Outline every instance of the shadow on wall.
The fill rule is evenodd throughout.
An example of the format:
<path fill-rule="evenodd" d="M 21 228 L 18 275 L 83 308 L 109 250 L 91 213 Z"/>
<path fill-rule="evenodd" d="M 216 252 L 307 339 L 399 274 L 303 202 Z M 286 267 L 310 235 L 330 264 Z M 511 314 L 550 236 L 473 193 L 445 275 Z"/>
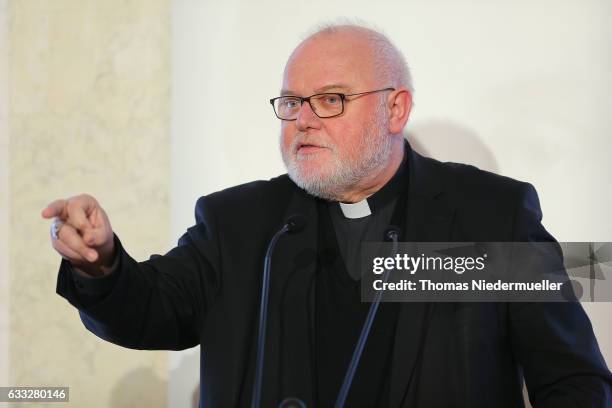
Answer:
<path fill-rule="evenodd" d="M 493 153 L 475 132 L 467 127 L 449 120 L 431 119 L 423 121 L 417 121 L 410 125 L 406 136 L 414 150 L 422 155 L 442 161 L 449 161 L 470 164 L 487 171 L 499 173 L 499 165 Z"/>
<path fill-rule="evenodd" d="M 197 408 L 199 407 L 200 393 L 200 383 L 198 383 L 198 384 L 193 392 L 192 397 L 192 408 Z"/>
<path fill-rule="evenodd" d="M 199 380 L 200 374 L 200 347 L 181 352 L 177 367 L 171 369 L 169 373 L 170 383 L 170 396 L 169 400 L 171 404 L 178 404 L 177 406 L 199 408 L 200 386 Z"/>
<path fill-rule="evenodd" d="M 140 367 L 128 373 L 121 378 L 112 389 L 110 406 L 119 408 L 148 407 L 156 407 L 163 408 L 167 406 L 166 393 L 167 387 L 167 383 L 158 376 L 152 369 L 144 367 Z"/>

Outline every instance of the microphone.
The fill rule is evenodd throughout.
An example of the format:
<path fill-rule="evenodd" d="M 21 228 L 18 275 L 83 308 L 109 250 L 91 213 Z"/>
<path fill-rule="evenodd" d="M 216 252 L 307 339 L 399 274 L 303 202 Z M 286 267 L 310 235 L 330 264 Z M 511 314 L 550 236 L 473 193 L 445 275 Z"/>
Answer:
<path fill-rule="evenodd" d="M 297 214 L 287 218 L 282 228 L 276 232 L 268 245 L 264 261 L 264 269 L 262 281 L 260 312 L 258 331 L 258 341 L 255 377 L 251 405 L 252 408 L 259 408 L 261 401 L 261 394 L 263 375 L 263 368 L 265 347 L 266 331 L 269 284 L 270 272 L 272 256 L 273 251 L 280 237 L 286 233 L 295 233 L 300 231 L 306 226 L 306 220 L 304 216 Z"/>
<path fill-rule="evenodd" d="M 397 251 L 396 245 L 397 246 L 399 239 L 400 230 L 399 227 L 393 225 L 389 225 L 385 231 L 384 235 L 385 241 L 389 242 L 393 242 L 395 247 L 393 252 Z"/>
<path fill-rule="evenodd" d="M 334 408 L 343 408 L 345 403 L 364 348 L 377 312 L 382 296 L 382 291 L 377 291 L 374 300 L 371 305 L 364 323 L 350 362 L 341 387 Z M 398 242 L 400 233 L 400 229 L 395 226 L 390 226 L 385 230 L 384 237 L 385 241 L 393 241 L 392 255 L 396 254 L 398 250 Z M 387 269 L 383 275 L 382 280 L 386 284 L 391 270 Z"/>
<path fill-rule="evenodd" d="M 292 233 L 298 232 L 302 230 L 305 226 L 306 224 L 306 220 L 304 216 L 297 214 L 291 216 L 287 218 L 285 225 L 287 228 L 287 232 Z"/>
<path fill-rule="evenodd" d="M 278 408 L 306 408 L 306 406 L 302 400 L 295 398 L 287 398 L 282 401 Z"/>

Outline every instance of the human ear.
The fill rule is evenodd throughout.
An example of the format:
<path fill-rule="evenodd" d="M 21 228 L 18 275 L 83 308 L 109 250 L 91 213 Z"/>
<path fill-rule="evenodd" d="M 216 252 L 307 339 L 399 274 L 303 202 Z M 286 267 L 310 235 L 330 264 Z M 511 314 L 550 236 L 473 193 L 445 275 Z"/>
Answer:
<path fill-rule="evenodd" d="M 412 94 L 406 87 L 398 87 L 395 91 L 391 92 L 388 98 L 389 120 L 389 132 L 392 134 L 397 134 L 402 132 L 408 120 L 412 106 Z"/>

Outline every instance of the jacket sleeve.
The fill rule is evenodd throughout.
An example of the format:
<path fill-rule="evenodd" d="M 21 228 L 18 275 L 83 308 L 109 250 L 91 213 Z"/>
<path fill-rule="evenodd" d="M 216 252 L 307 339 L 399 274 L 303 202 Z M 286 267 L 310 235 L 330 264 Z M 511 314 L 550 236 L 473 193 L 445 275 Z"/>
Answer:
<path fill-rule="evenodd" d="M 199 199 L 196 208 L 196 223 L 179 240 L 178 245 L 163 256 L 155 255 L 145 262 L 136 262 L 125 250 L 118 239 L 116 239 L 119 261 L 118 268 L 111 279 L 111 287 L 97 291 L 93 282 L 89 289 L 93 296 L 85 296 L 75 285 L 70 264 L 64 260 L 60 266 L 57 285 L 57 293 L 65 298 L 78 309 L 82 320 L 86 328 L 101 338 L 124 347 L 139 349 L 159 349 L 178 350 L 192 347 L 200 343 L 201 326 L 220 286 L 218 246 L 213 225 L 204 197 Z M 100 281 L 100 287 L 110 283 Z"/>
<path fill-rule="evenodd" d="M 579 302 L 552 303 L 541 302 L 539 303 L 513 303 L 508 305 L 513 348 L 522 367 L 530 401 L 534 408 L 591 407 L 612 407 L 612 377 L 600 352 L 590 321 Z M 522 184 L 519 195 L 519 204 L 515 212 L 513 241 L 555 241 L 541 224 L 542 215 L 536 191 L 530 184 Z"/>

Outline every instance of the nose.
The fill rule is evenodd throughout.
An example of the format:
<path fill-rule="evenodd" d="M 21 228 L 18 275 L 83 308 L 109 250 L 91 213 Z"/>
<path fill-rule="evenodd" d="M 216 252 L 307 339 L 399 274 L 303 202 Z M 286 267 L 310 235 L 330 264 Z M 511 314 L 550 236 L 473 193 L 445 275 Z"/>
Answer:
<path fill-rule="evenodd" d="M 296 125 L 297 129 L 301 131 L 305 131 L 311 128 L 320 128 L 320 119 L 314 112 L 309 102 L 308 101 L 304 101 L 299 110 L 296 120 Z"/>

